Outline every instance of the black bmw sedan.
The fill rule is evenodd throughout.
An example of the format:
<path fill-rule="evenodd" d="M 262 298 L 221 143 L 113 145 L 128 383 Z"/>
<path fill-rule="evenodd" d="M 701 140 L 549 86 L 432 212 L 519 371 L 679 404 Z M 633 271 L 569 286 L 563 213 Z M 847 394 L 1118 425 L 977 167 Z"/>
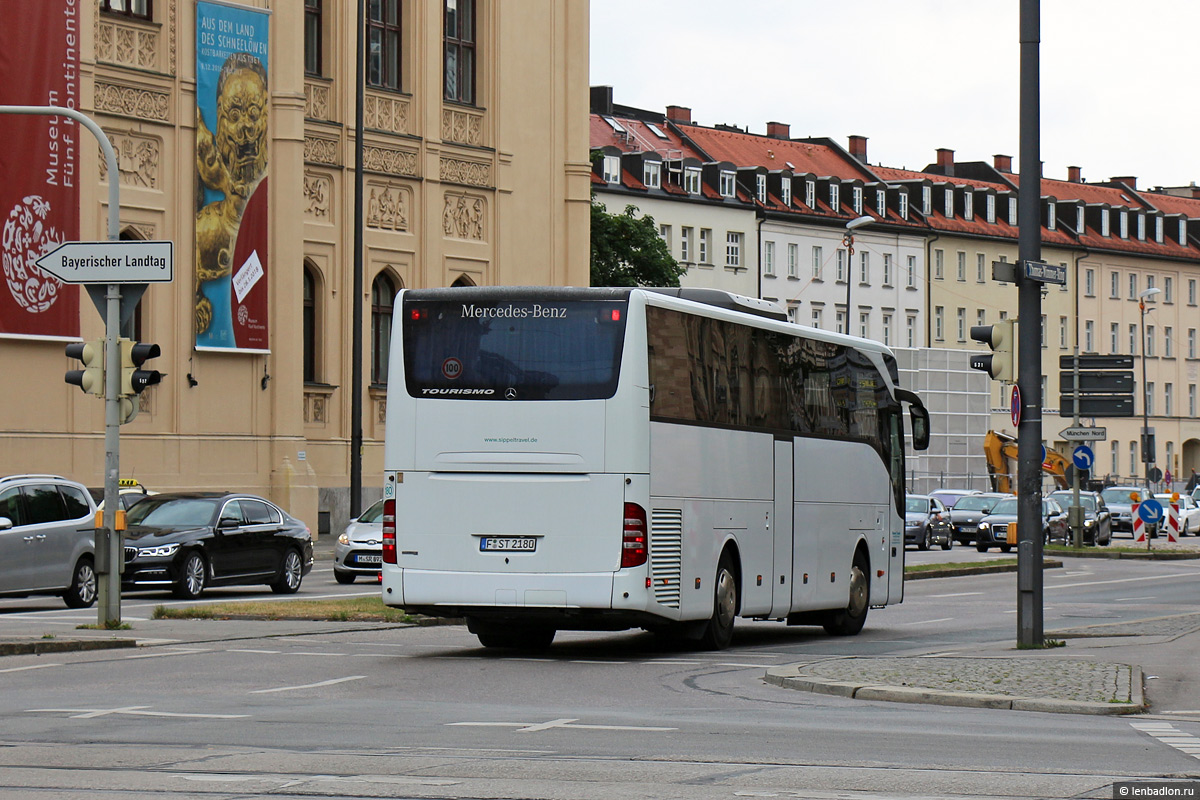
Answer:
<path fill-rule="evenodd" d="M 163 493 L 144 498 L 128 510 L 124 547 L 123 590 L 170 588 L 177 597 L 193 600 L 209 586 L 255 584 L 268 584 L 275 593 L 295 593 L 313 564 L 312 540 L 308 527 L 265 499 L 252 495 L 232 493 Z"/>

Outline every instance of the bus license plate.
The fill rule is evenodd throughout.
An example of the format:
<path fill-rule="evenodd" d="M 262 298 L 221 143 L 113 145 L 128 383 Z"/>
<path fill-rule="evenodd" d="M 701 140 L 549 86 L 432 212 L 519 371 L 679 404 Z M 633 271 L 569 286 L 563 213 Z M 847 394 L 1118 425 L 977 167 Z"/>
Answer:
<path fill-rule="evenodd" d="M 382 564 L 382 556 L 378 554 L 361 554 L 356 557 L 356 563 L 361 564 Z"/>
<path fill-rule="evenodd" d="M 480 551 L 534 552 L 536 548 L 536 537 L 482 537 L 480 545 Z"/>

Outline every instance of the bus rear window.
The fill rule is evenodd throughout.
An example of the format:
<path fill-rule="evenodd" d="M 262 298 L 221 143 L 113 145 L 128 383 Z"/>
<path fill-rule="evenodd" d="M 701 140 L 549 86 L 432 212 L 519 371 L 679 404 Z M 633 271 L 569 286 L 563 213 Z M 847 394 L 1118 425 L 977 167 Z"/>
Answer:
<path fill-rule="evenodd" d="M 549 301 L 510 300 L 485 302 L 405 300 L 403 311 L 403 347 L 407 389 L 412 397 L 493 400 L 560 400 L 605 399 L 615 394 L 620 365 L 627 301 Z"/>

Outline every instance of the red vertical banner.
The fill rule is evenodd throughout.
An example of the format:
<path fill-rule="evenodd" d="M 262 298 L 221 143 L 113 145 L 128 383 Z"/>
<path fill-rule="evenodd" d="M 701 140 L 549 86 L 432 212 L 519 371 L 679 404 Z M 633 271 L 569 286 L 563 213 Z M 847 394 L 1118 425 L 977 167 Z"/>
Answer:
<path fill-rule="evenodd" d="M 5 141 L 0 159 L 0 253 L 4 280 L 0 286 L 0 336 L 35 336 L 78 337 L 79 333 L 79 289 L 41 271 L 33 262 L 63 241 L 79 240 L 80 134 L 89 135 L 73 120 L 65 116 L 0 114 L 0 133 Z M 80 0 L 4 0 L 4 25 L 0 26 L 0 105 L 55 106 L 77 109 L 79 97 Z"/>

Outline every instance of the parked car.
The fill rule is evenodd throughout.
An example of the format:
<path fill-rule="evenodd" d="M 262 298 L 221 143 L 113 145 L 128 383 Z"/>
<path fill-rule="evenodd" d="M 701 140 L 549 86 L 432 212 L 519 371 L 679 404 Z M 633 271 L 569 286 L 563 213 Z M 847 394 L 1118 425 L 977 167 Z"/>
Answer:
<path fill-rule="evenodd" d="M 1080 505 L 1083 510 L 1083 541 L 1085 545 L 1107 546 L 1112 541 L 1112 514 L 1100 493 L 1080 490 L 1079 497 Z M 1049 494 L 1067 511 L 1073 502 L 1073 490 L 1057 490 Z M 1071 541 L 1074 532 L 1068 530 L 1067 541 Z M 1200 517 L 1198 517 L 1195 524 L 1200 525 Z"/>
<path fill-rule="evenodd" d="M 950 518 L 956 540 L 963 544 L 972 544 L 975 540 L 979 521 L 1002 499 L 1014 496 L 1006 493 L 979 493 L 962 497 L 949 509 Z"/>
<path fill-rule="evenodd" d="M 1143 487 L 1131 485 L 1110 486 L 1102 490 L 1101 495 L 1110 511 L 1112 519 L 1112 533 L 1123 532 L 1133 536 L 1132 505 L 1132 496 L 1137 495 L 1141 500 L 1152 495 Z M 1157 530 L 1152 528 L 1148 533 L 1152 538 L 1157 536 Z"/>
<path fill-rule="evenodd" d="M 1188 495 L 1180 494 L 1178 500 L 1179 520 L 1179 533 L 1181 537 L 1191 534 L 1200 536 L 1200 507 L 1192 497 Z M 1153 496 L 1162 503 L 1165 510 L 1171 505 L 1173 495 L 1169 493 L 1158 493 Z"/>
<path fill-rule="evenodd" d="M 928 496 L 936 498 L 941 501 L 947 509 L 951 509 L 956 505 L 958 501 L 964 497 L 982 494 L 980 491 L 967 489 L 938 489 L 928 493 Z"/>
<path fill-rule="evenodd" d="M 312 538 L 307 526 L 264 498 L 243 493 L 190 492 L 158 494 L 141 500 L 127 511 L 122 588 L 126 590 L 169 588 L 180 598 L 195 599 L 209 586 L 225 585 L 266 584 L 275 592 L 289 594 L 299 590 L 303 576 L 313 568 Z"/>
<path fill-rule="evenodd" d="M 45 474 L 27 474 L 0 477 L 0 596 L 59 595 L 69 608 L 86 608 L 95 602 L 97 591 L 94 554 L 95 505 L 84 486 L 60 476 Z"/>
<path fill-rule="evenodd" d="M 980 552 L 985 552 L 994 547 L 998 547 L 1003 552 L 1009 552 L 1013 547 L 1008 541 L 1008 528 L 1016 523 L 1018 515 L 1018 497 L 1010 496 L 998 502 L 989 513 L 982 518 L 977 528 L 976 537 L 976 549 Z M 1066 511 L 1052 498 L 1046 497 L 1041 499 L 1041 532 L 1044 542 L 1054 539 L 1063 540 L 1069 533 L 1069 528 Z"/>
<path fill-rule="evenodd" d="M 147 489 L 135 479 L 120 479 L 118 487 L 118 497 L 120 501 L 120 508 L 127 510 L 135 503 L 147 496 L 157 494 Z M 93 487 L 88 490 L 95 503 L 98 510 L 104 510 L 105 491 L 104 487 Z"/>
<path fill-rule="evenodd" d="M 334 574 L 338 584 L 352 584 L 357 576 L 365 576 L 377 579 L 382 568 L 382 534 L 383 500 L 381 499 L 371 506 L 356 519 L 351 521 L 336 542 L 334 549 Z"/>
<path fill-rule="evenodd" d="M 928 550 L 934 544 L 940 544 L 943 550 L 949 550 L 953 546 L 954 538 L 948 511 L 942 501 L 926 495 L 911 495 L 906 495 L 906 512 L 905 545 L 914 544 L 921 550 Z"/>

